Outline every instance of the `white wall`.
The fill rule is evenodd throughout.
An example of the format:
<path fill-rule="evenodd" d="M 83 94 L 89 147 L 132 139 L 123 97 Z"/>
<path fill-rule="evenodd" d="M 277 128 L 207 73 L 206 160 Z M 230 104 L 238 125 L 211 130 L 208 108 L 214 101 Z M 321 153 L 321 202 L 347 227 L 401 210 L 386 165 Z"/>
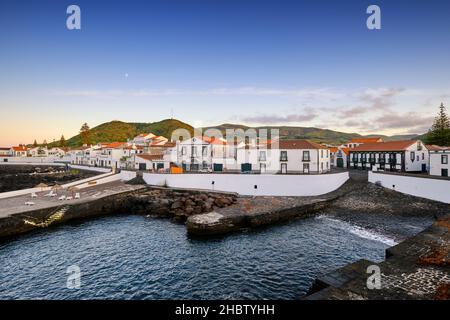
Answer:
<path fill-rule="evenodd" d="M 75 169 L 90 171 L 100 172 L 105 173 L 111 172 L 111 168 L 108 168 L 92 167 L 80 165 L 69 164 L 69 167 Z"/>
<path fill-rule="evenodd" d="M 242 195 L 277 196 L 311 196 L 324 194 L 337 189 L 349 178 L 348 172 L 341 172 L 343 173 L 314 175 L 272 175 L 240 174 L 160 174 L 144 173 L 143 177 L 147 184 L 180 188 L 200 189 L 232 192 L 236 192 Z M 258 189 L 253 189 L 256 184 Z M 211 182 L 214 181 L 214 186 Z"/>
<path fill-rule="evenodd" d="M 442 174 L 442 169 L 447 169 L 450 174 L 450 152 L 448 151 L 441 151 L 439 152 L 431 152 L 430 155 L 430 175 L 441 176 Z M 447 157 L 447 164 L 442 164 L 442 158 L 440 158 L 444 155 L 448 156 Z"/>
<path fill-rule="evenodd" d="M 374 183 L 380 181 L 383 187 L 387 188 L 407 194 L 420 197 L 438 201 L 448 203 L 450 203 L 450 180 L 416 177 L 377 173 L 373 172 L 369 172 L 369 182 Z"/>
<path fill-rule="evenodd" d="M 49 165 L 53 165 L 55 160 L 56 161 L 61 160 L 61 158 L 57 157 L 0 157 L 0 164 L 36 164 Z M 6 158 L 7 162 L 4 162 Z"/>
<path fill-rule="evenodd" d="M 99 185 L 108 183 L 116 181 L 128 181 L 136 177 L 136 172 L 132 171 L 127 171 L 123 170 L 118 174 L 112 174 L 100 179 L 93 179 L 97 181 L 98 182 L 94 185 Z M 87 182 L 80 185 L 77 185 L 77 188 L 82 189 L 93 186 Z"/>

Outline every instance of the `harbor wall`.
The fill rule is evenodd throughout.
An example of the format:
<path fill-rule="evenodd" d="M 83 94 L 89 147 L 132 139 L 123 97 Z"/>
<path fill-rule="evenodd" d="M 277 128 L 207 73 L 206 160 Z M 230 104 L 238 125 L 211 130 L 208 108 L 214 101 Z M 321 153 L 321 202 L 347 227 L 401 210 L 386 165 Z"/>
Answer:
<path fill-rule="evenodd" d="M 291 175 L 237 174 L 162 174 L 144 173 L 143 178 L 147 184 L 157 186 L 163 186 L 177 188 L 185 188 L 207 190 L 212 191 L 235 192 L 241 195 L 258 196 L 313 196 L 325 194 L 333 191 L 337 189 L 349 179 L 348 171 L 340 173 L 314 175 Z"/>
<path fill-rule="evenodd" d="M 450 203 L 450 180 L 446 179 L 439 179 L 426 176 L 424 177 L 418 177 L 395 174 L 381 173 L 371 172 L 370 170 L 368 177 L 369 182 L 381 184 L 383 187 L 403 193 L 415 196 L 446 203 Z"/>

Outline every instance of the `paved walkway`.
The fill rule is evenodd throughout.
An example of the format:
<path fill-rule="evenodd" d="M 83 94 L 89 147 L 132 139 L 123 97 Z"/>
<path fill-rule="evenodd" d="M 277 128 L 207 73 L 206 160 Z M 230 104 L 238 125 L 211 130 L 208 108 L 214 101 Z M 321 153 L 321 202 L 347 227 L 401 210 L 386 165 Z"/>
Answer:
<path fill-rule="evenodd" d="M 68 200 L 58 200 L 59 196 L 64 195 L 68 196 L 73 194 L 65 190 L 59 190 L 55 192 L 59 195 L 56 197 L 43 197 L 48 191 L 37 193 L 38 197 L 33 199 L 31 198 L 31 194 L 27 195 L 8 198 L 4 199 L 0 199 L 0 219 L 18 213 L 25 213 L 29 211 L 34 211 L 38 209 L 43 209 L 61 206 L 61 205 L 65 204 L 69 205 L 82 203 L 115 194 L 141 189 L 144 186 L 129 185 L 119 181 L 98 185 L 79 190 L 80 195 L 80 199 Z M 32 206 L 25 205 L 25 203 L 30 201 L 36 204 Z"/>

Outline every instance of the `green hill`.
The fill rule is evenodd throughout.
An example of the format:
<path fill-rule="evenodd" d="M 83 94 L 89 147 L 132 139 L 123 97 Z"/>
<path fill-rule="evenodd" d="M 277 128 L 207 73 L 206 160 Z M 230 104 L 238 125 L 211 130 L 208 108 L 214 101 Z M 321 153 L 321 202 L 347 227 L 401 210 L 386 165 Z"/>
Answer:
<path fill-rule="evenodd" d="M 90 129 L 90 138 L 92 143 L 107 142 L 124 142 L 136 136 L 141 133 L 145 133 L 152 132 L 152 133 L 170 138 L 173 129 L 182 128 L 186 129 L 192 133 L 193 131 L 193 127 L 181 121 L 174 119 L 166 119 L 158 122 L 148 123 L 130 123 L 119 121 L 113 121 L 105 123 Z M 69 147 L 77 147 L 82 145 L 82 139 L 79 134 L 67 140 L 66 145 Z M 55 142 L 54 145 L 58 145 L 58 142 Z"/>
<path fill-rule="evenodd" d="M 279 129 L 280 138 L 285 139 L 307 139 L 319 143 L 324 143 L 336 145 L 347 142 L 353 138 L 358 138 L 374 136 L 378 136 L 382 138 L 386 141 L 395 140 L 407 140 L 416 138 L 418 135 L 399 135 L 395 136 L 375 135 L 370 135 L 364 136 L 357 133 L 348 133 L 311 127 L 280 126 L 280 127 L 273 126 L 255 127 L 250 127 L 238 124 L 223 124 L 213 127 L 206 127 L 201 129 L 205 130 L 211 128 L 218 128 L 225 136 L 225 130 L 228 128 L 235 129 L 241 129 L 246 130 L 250 128 L 258 130 L 264 128 L 268 130 L 268 134 L 270 135 L 270 129 Z"/>
<path fill-rule="evenodd" d="M 193 126 L 175 119 L 166 119 L 161 121 L 149 123 L 130 123 L 119 121 L 113 121 L 105 123 L 90 129 L 90 137 L 92 143 L 121 141 L 125 142 L 141 133 L 146 133 L 150 132 L 170 138 L 173 130 L 180 128 L 186 129 L 193 134 Z M 204 127 L 203 130 L 210 128 L 215 128 L 220 130 L 224 136 L 226 128 L 235 129 L 241 129 L 245 130 L 252 128 L 257 130 L 267 128 L 270 135 L 270 129 L 279 129 L 281 139 L 307 139 L 318 143 L 339 144 L 347 142 L 353 138 L 357 138 L 375 136 L 381 136 L 385 141 L 394 140 L 401 140 L 414 139 L 418 137 L 417 135 L 399 135 L 395 136 L 375 135 L 370 135 L 364 136 L 357 133 L 348 133 L 311 127 L 282 126 L 278 127 L 273 126 L 261 127 L 253 127 L 237 124 L 223 124 L 213 127 Z M 77 147 L 82 145 L 82 140 L 79 134 L 67 140 L 66 145 L 70 147 Z M 52 146 L 59 145 L 57 141 L 49 145 Z"/>

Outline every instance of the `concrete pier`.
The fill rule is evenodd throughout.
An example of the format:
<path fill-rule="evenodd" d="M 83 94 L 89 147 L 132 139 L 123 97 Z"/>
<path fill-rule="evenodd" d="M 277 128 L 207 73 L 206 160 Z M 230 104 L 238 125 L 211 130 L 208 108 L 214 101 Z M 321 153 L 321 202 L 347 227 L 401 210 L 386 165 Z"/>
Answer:
<path fill-rule="evenodd" d="M 146 188 L 146 186 L 134 185 L 128 185 L 120 181 L 107 183 L 82 189 L 78 191 L 80 194 L 80 199 L 68 200 L 58 200 L 59 195 L 71 193 L 65 190 L 55 191 L 61 193 L 56 197 L 45 197 L 48 191 L 37 193 L 38 197 L 32 199 L 31 194 L 20 196 L 0 199 L 0 238 L 8 237 L 27 232 L 40 227 L 34 226 L 25 222 L 25 220 L 36 222 L 38 224 L 45 221 L 60 209 L 65 208 L 65 211 L 61 218 L 54 222 L 54 224 L 62 223 L 72 219 L 89 217 L 108 214 L 121 209 L 123 200 L 127 195 Z M 35 203 L 31 206 L 24 204 L 30 201 Z"/>

